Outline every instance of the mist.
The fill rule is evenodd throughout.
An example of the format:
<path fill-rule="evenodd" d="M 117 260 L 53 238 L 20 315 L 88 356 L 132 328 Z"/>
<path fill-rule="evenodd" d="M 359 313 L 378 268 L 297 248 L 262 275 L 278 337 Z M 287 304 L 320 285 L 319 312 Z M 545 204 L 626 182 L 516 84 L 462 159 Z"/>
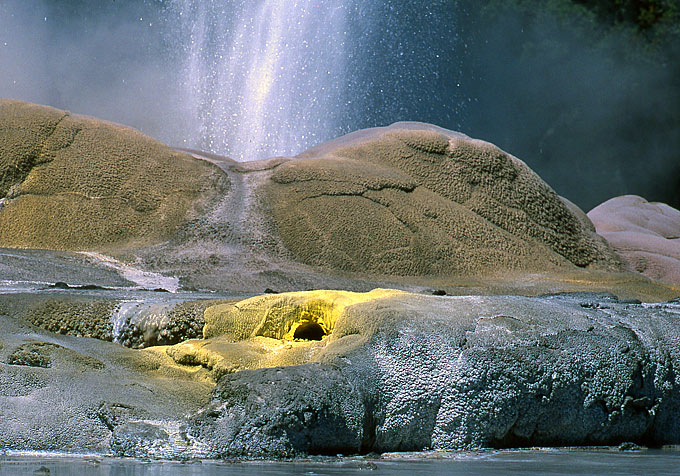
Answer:
<path fill-rule="evenodd" d="M 661 53 L 642 54 L 646 46 L 628 32 L 608 33 L 606 41 L 600 41 L 603 25 L 574 22 L 548 13 L 531 16 L 509 10 L 490 16 L 481 11 L 486 2 L 401 0 L 369 3 L 349 0 L 346 74 L 332 87 L 343 88 L 337 103 L 331 104 L 320 131 L 314 138 L 317 143 L 360 128 L 386 125 L 402 119 L 429 122 L 492 142 L 523 160 L 561 194 L 587 210 L 616 195 L 634 194 L 680 207 L 680 66 L 678 44 L 661 45 Z M 183 63 L 187 55 L 178 38 L 176 11 L 164 0 L 0 0 L 0 96 L 30 101 L 129 125 L 170 145 L 201 148 L 211 142 L 198 132 L 196 110 L 186 93 Z"/>
<path fill-rule="evenodd" d="M 586 211 L 612 197 L 625 194 L 638 194 L 651 201 L 661 201 L 680 208 L 680 45 L 675 37 L 675 43 L 654 44 L 651 40 L 624 28 L 611 27 L 590 16 L 571 18 L 547 7 L 530 15 L 508 8 L 489 14 L 480 13 L 477 2 L 464 2 L 469 17 L 461 34 L 469 43 L 469 57 L 464 75 L 467 96 L 474 101 L 465 114 L 463 128 L 468 134 L 488 140 L 523 160 L 560 194 L 575 202 Z"/>
<path fill-rule="evenodd" d="M 132 126 L 162 141 L 174 144 L 186 124 L 177 85 L 177 74 L 167 60 L 163 1 L 104 0 L 100 1 L 76 0 L 55 1 L 43 0 L 1 0 L 0 5 L 0 97 L 8 97 L 51 106 Z"/>

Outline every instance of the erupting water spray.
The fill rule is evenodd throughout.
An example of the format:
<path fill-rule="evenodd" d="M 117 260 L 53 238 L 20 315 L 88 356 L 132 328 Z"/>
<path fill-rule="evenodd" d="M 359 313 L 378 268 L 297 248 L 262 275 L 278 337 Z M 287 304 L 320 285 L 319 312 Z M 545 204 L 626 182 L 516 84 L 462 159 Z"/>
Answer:
<path fill-rule="evenodd" d="M 176 0 L 173 5 L 174 13 L 180 20 L 179 40 L 183 51 L 183 84 L 190 114 L 197 119 L 197 132 L 200 148 L 241 160 L 295 154 L 318 142 L 346 132 L 333 113 L 345 107 L 346 78 L 345 74 L 348 34 L 346 23 L 352 9 L 346 0 L 305 0 L 292 2 L 287 0 L 216 0 L 207 2 L 195 0 Z"/>

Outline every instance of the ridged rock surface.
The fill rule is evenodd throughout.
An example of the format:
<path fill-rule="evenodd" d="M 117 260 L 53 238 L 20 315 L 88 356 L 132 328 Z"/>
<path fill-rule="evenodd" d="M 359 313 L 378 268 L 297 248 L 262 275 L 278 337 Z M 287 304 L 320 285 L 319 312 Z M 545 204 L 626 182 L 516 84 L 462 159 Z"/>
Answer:
<path fill-rule="evenodd" d="M 276 167 L 267 185 L 277 226 L 284 244 L 301 262 L 326 268 L 394 275 L 451 275 L 513 270 L 542 270 L 573 266 L 615 269 L 618 261 L 581 212 L 576 213 L 544 182 L 521 161 L 491 144 L 427 124 L 398 123 L 388 127 L 360 131 L 322 145 Z"/>
<path fill-rule="evenodd" d="M 147 245 L 167 240 L 175 234 L 179 226 L 197 213 L 227 187 L 226 179 L 214 166 L 172 149 L 130 128 L 47 107 L 0 98 L 0 246 L 65 250 L 98 250 Z"/>
<path fill-rule="evenodd" d="M 556 445 L 611 445 L 630 440 L 644 445 L 680 442 L 680 389 L 677 377 L 680 364 L 680 330 L 676 324 L 680 303 L 649 305 L 621 302 L 610 295 L 561 295 L 539 298 L 509 297 L 437 297 L 391 292 L 345 306 L 320 346 L 309 343 L 308 362 L 300 365 L 248 370 L 227 374 L 219 380 L 211 403 L 190 422 L 191 433 L 208 446 L 216 456 L 284 457 L 310 453 L 325 454 L 433 449 L 450 450 L 463 448 Z M 281 304 L 297 302 L 299 320 L 314 320 L 309 309 L 319 308 L 319 295 L 302 293 L 261 299 L 261 329 L 276 321 Z M 243 302 L 244 312 L 251 313 L 254 305 Z"/>
<path fill-rule="evenodd" d="M 124 127 L 18 101 L 0 100 L 0 247 L 43 250 L 0 250 L 0 450 L 90 452 L 150 458 L 259 457 L 461 448 L 635 443 L 652 445 L 680 443 L 680 333 L 678 300 L 654 304 L 620 300 L 610 294 L 555 294 L 533 297 L 482 294 L 534 294 L 570 290 L 604 290 L 651 301 L 678 298 L 680 288 L 629 272 L 582 211 L 559 196 L 519 160 L 492 145 L 426 124 L 406 123 L 354 133 L 296 156 L 242 163 L 200 152 L 179 152 Z M 343 290 L 284 293 L 237 299 L 236 292 L 332 287 Z M 167 287 L 230 290 L 220 295 L 190 291 L 177 294 L 130 289 Z M 424 293 L 379 289 L 364 294 L 378 282 Z M 149 348 L 137 351 L 105 340 L 116 338 L 129 346 Z M 95 284 L 117 289 L 77 288 L 73 284 Z"/>
<path fill-rule="evenodd" d="M 598 233 L 603 236 L 621 257 L 635 270 L 653 279 L 666 281 L 671 283 L 680 284 L 680 211 L 662 203 L 651 203 L 638 196 L 628 195 L 610 199 L 589 212 L 588 216 L 594 224 Z"/>

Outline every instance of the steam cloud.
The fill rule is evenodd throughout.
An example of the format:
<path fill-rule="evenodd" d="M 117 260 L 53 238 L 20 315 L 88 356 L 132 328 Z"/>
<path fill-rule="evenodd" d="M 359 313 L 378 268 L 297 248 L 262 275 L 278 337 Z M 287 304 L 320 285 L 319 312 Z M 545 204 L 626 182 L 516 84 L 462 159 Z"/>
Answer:
<path fill-rule="evenodd" d="M 0 8 L 0 97 L 9 97 L 47 105 L 126 124 L 166 142 L 176 143 L 184 124 L 181 104 L 176 93 L 176 73 L 169 65 L 164 45 L 163 1 L 106 0 L 99 1 L 77 0 L 1 0 Z"/>

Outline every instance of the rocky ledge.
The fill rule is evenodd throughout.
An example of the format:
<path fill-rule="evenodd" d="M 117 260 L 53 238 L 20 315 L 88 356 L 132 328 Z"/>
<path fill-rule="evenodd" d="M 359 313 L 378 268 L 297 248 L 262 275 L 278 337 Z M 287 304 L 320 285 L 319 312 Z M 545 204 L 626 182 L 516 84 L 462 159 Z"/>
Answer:
<path fill-rule="evenodd" d="M 677 378 L 680 352 L 680 302 L 651 305 L 619 301 L 612 295 L 558 295 L 535 298 L 513 297 L 436 297 L 394 293 L 344 307 L 325 343 L 306 364 L 238 372 L 221 377 L 207 407 L 189 420 L 190 431 L 209 446 L 217 456 L 290 456 L 308 453 L 320 454 L 547 445 L 603 445 L 632 441 L 646 445 L 676 443 L 680 437 L 680 396 Z M 272 313 L 268 310 L 261 328 L 266 328 Z M 269 297 L 269 306 L 279 305 Z"/>
<path fill-rule="evenodd" d="M 51 334 L 14 318 L 3 317 L 0 350 L 0 447 L 10 449 L 93 451 L 140 457 L 293 457 L 301 455 L 548 445 L 608 445 L 631 441 L 645 446 L 680 442 L 680 390 L 677 379 L 680 363 L 680 301 L 646 304 L 605 294 L 572 293 L 535 297 L 503 296 L 431 296 L 378 289 L 370 293 L 323 291 L 260 296 L 237 302 L 213 303 L 205 308 L 204 338 L 137 351 L 89 338 Z"/>

